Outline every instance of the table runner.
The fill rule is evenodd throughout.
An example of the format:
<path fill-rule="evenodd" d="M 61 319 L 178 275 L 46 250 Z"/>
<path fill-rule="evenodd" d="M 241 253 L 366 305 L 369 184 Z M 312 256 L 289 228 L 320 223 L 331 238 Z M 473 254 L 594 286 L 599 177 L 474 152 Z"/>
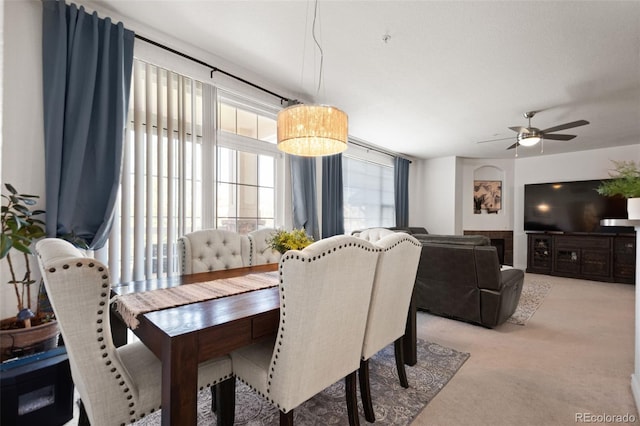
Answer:
<path fill-rule="evenodd" d="M 186 284 L 175 287 L 128 294 L 117 296 L 114 301 L 117 311 L 129 328 L 136 329 L 139 323 L 137 316 L 145 313 L 228 296 L 277 286 L 279 282 L 277 272 L 250 274 L 238 277 L 218 279 L 200 283 Z"/>

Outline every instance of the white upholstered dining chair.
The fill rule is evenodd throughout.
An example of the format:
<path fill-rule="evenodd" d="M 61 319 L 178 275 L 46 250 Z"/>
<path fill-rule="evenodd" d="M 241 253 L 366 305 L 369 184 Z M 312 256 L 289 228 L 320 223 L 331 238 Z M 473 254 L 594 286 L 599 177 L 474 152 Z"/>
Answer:
<path fill-rule="evenodd" d="M 231 352 L 235 375 L 280 409 L 280 424 L 293 424 L 293 409 L 342 378 L 346 379 L 347 403 L 350 424 L 358 424 L 356 385 L 356 372 L 359 366 L 371 292 L 378 254 L 378 249 L 371 243 L 352 236 L 341 235 L 318 241 L 300 251 L 294 250 L 286 252 L 282 257 L 279 264 L 280 323 L 275 340 L 268 340 Z"/>
<path fill-rule="evenodd" d="M 217 229 L 205 229 L 186 234 L 178 239 L 178 252 L 181 271 L 182 275 L 204 272 L 250 266 L 250 246 L 248 237 L 232 231 Z"/>
<path fill-rule="evenodd" d="M 251 232 L 247 235 L 249 239 L 251 256 L 250 261 L 250 265 L 257 265 L 273 263 L 278 263 L 282 255 L 278 251 L 273 249 L 268 242 L 276 232 L 276 229 L 272 228 L 265 228 L 257 230 Z"/>
<path fill-rule="evenodd" d="M 73 379 L 91 425 L 123 425 L 136 421 L 161 408 L 161 361 L 140 341 L 116 348 L 113 343 L 110 326 L 110 279 L 108 267 L 95 259 L 86 257 L 70 243 L 62 239 L 46 238 L 36 244 L 39 265 L 50 301 L 55 313 L 67 351 Z M 199 388 L 216 385 L 226 380 L 233 381 L 230 357 L 226 356 L 201 363 L 199 367 L 198 382 Z M 233 418 L 218 418 L 220 424 L 233 424 Z M 198 389 L 185 389 L 186 393 Z"/>
<path fill-rule="evenodd" d="M 353 234 L 353 235 L 371 242 L 375 242 L 388 235 L 396 233 L 395 231 L 390 230 L 386 228 L 381 228 L 368 228 Z"/>
<path fill-rule="evenodd" d="M 375 419 L 369 382 L 369 359 L 378 352 L 389 344 L 394 343 L 396 365 L 401 385 L 405 388 L 409 387 L 405 371 L 403 351 L 403 337 L 422 247 L 421 243 L 411 235 L 404 233 L 392 233 L 380 239 L 374 245 L 380 250 L 373 287 L 362 352 L 362 358 L 359 370 L 360 391 L 366 420 L 373 423 Z"/>

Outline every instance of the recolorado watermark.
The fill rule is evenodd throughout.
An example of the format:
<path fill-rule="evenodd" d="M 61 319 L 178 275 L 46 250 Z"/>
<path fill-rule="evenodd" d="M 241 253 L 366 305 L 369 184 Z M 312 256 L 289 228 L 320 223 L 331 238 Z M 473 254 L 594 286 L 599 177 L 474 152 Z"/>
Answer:
<path fill-rule="evenodd" d="M 578 423 L 634 423 L 637 419 L 635 414 L 609 414 L 605 413 L 599 414 L 588 413 L 584 412 L 585 413 L 575 413 L 575 422 Z"/>

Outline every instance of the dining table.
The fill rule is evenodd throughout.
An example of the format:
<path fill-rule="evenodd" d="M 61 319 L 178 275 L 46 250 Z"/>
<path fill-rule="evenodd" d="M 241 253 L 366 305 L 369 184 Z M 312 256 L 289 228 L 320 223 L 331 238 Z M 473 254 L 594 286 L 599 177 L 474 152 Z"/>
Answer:
<path fill-rule="evenodd" d="M 116 347 L 127 343 L 128 328 L 162 361 L 162 384 L 161 419 L 162 425 L 195 425 L 197 420 L 197 386 L 198 364 L 209 359 L 229 354 L 234 350 L 261 340 L 276 333 L 279 322 L 279 292 L 276 279 L 275 286 L 143 313 L 137 315 L 135 328 L 127 325 L 113 303 L 110 317 L 113 340 Z M 267 264 L 170 277 L 149 279 L 115 284 L 111 290 L 113 296 L 120 296 L 218 280 L 273 272 L 278 270 L 278 264 Z M 409 311 L 403 347 L 406 365 L 416 364 L 416 310 L 413 301 Z"/>

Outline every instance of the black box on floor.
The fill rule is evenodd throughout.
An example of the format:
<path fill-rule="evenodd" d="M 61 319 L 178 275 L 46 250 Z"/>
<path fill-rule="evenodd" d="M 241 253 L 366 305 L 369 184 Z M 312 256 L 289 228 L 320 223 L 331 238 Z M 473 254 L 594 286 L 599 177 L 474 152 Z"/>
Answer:
<path fill-rule="evenodd" d="M 5 362 L 0 365 L 0 424 L 5 425 L 39 425 L 56 426 L 65 424 L 73 418 L 73 387 L 68 358 L 64 346 L 52 350 Z"/>

